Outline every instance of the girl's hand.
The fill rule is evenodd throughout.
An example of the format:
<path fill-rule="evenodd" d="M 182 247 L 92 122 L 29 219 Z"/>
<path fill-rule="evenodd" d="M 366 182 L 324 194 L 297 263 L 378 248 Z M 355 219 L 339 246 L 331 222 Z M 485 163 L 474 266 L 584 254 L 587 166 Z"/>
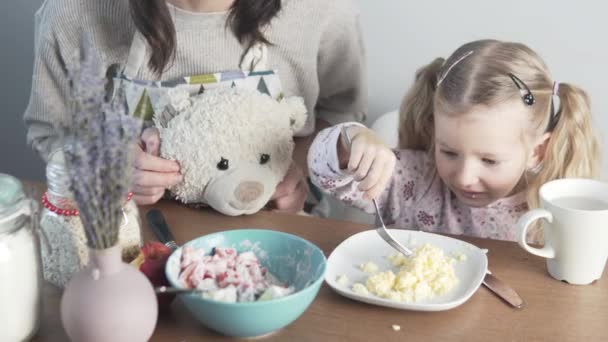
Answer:
<path fill-rule="evenodd" d="M 360 182 L 358 189 L 364 192 L 364 197 L 369 199 L 376 198 L 381 194 L 387 185 L 391 178 L 396 161 L 396 157 L 392 150 L 379 139 L 374 132 L 367 128 L 359 126 L 350 126 L 343 129 L 340 140 L 338 143 L 338 157 L 341 169 L 346 169 L 350 172 L 354 173 L 354 180 Z M 346 130 L 351 141 L 350 147 L 344 134 Z"/>
<path fill-rule="evenodd" d="M 133 200 L 139 205 L 154 204 L 164 195 L 165 189 L 175 185 L 182 181 L 182 176 L 179 172 L 180 168 L 177 162 L 164 159 L 159 157 L 160 153 L 160 138 L 158 130 L 152 127 L 144 130 L 141 136 L 140 141 L 135 149 L 135 158 L 134 162 L 135 170 L 133 178 Z"/>
<path fill-rule="evenodd" d="M 287 173 L 282 182 L 279 183 L 271 199 L 273 201 L 272 206 L 278 211 L 292 213 L 296 213 L 300 211 L 304 208 L 304 204 L 308 194 L 308 186 L 306 178 L 301 169 L 293 161 Z"/>

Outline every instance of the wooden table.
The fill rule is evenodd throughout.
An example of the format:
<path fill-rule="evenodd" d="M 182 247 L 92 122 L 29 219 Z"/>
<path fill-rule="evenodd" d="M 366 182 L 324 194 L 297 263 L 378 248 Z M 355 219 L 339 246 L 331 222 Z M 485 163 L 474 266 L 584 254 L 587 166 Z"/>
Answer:
<path fill-rule="evenodd" d="M 522 310 L 512 309 L 482 286 L 465 304 L 454 309 L 441 312 L 412 312 L 370 305 L 351 300 L 339 295 L 324 284 L 315 300 L 303 315 L 289 326 L 261 340 L 270 341 L 502 341 L 608 341 L 608 279 L 604 278 L 589 286 L 576 286 L 553 280 L 547 273 L 544 259 L 528 254 L 515 243 L 472 238 L 461 238 L 480 247 L 488 249 L 489 266 L 493 273 L 513 287 L 525 299 L 525 306 Z M 352 223 L 300 216 L 263 212 L 248 217 L 227 217 L 208 211 L 189 209 L 172 202 L 164 201 L 155 206 L 163 211 L 179 244 L 208 233 L 238 228 L 264 228 L 283 231 L 298 235 L 316 244 L 328 255 L 344 238 L 370 227 Z M 161 314 L 152 341 L 224 341 L 233 339 L 219 335 L 198 324 L 179 301 L 175 301 L 169 311 Z M 59 318 L 60 291 L 47 285 L 44 295 L 44 309 L 41 326 L 35 341 L 68 341 Z M 41 185 L 26 183 L 30 193 L 41 194 Z M 144 220 L 142 229 L 146 239 L 154 239 Z M 400 325 L 401 331 L 395 331 L 390 327 L 394 324 Z M 142 207 L 140 212 L 143 218 L 149 207 Z"/>

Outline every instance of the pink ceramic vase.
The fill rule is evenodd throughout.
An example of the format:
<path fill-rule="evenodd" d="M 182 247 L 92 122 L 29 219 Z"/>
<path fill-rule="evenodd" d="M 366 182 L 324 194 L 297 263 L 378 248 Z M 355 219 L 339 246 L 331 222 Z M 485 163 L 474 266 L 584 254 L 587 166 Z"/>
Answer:
<path fill-rule="evenodd" d="M 157 321 L 158 311 L 157 301 L 153 287 L 144 274 L 121 260 L 121 249 L 117 246 L 103 250 L 90 249 L 90 257 L 89 266 L 74 275 L 66 287 L 61 300 L 61 319 L 67 334 L 72 341 L 101 342 L 131 342 L 148 341 L 153 333 Z"/>

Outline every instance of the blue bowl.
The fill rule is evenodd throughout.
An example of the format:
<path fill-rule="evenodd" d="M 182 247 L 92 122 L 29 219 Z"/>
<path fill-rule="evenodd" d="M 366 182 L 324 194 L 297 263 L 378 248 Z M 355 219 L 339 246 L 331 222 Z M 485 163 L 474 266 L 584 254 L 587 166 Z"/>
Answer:
<path fill-rule="evenodd" d="M 326 268 L 326 259 L 322 251 L 316 246 L 308 241 L 294 235 L 276 231 L 253 229 L 242 229 L 227 231 L 203 236 L 184 244 L 210 252 L 213 247 L 234 247 L 238 252 L 253 251 L 263 266 L 280 281 L 295 288 L 294 293 L 288 296 L 267 301 L 232 303 L 210 300 L 196 294 L 188 294 L 180 295 L 182 301 L 197 320 L 209 328 L 228 336 L 241 337 L 253 337 L 268 334 L 286 326 L 298 318 L 307 308 L 315 298 L 323 281 Z M 173 252 L 168 260 L 165 271 L 167 278 L 173 287 L 184 288 L 178 281 L 180 259 L 182 252 L 181 248 Z"/>

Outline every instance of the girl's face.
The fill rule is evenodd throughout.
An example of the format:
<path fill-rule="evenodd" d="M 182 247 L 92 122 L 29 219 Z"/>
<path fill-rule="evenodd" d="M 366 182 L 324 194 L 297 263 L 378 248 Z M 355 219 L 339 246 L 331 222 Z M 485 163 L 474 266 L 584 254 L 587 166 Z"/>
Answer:
<path fill-rule="evenodd" d="M 529 125 L 526 109 L 521 100 L 513 100 L 492 107 L 482 106 L 473 107 L 471 111 L 463 115 L 447 115 L 435 112 L 435 159 L 439 176 L 463 204 L 473 207 L 483 207 L 499 199 L 523 190 L 522 177 L 526 169 L 535 166 L 537 161 L 535 148 L 530 149 L 524 142 L 524 135 Z"/>

